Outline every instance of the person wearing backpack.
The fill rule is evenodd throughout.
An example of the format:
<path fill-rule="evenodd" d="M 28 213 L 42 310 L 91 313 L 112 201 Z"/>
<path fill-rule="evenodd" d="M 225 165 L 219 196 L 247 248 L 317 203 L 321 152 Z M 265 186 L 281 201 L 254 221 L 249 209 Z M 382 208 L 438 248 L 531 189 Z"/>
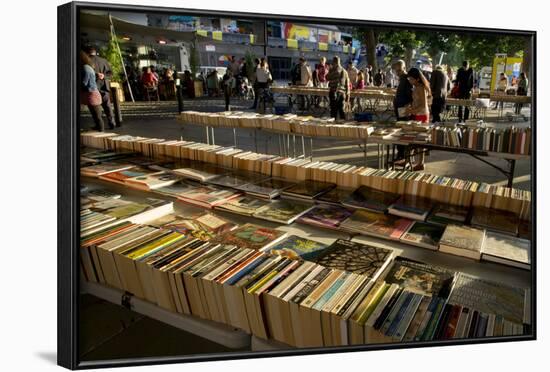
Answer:
<path fill-rule="evenodd" d="M 350 80 L 347 71 L 341 66 L 339 57 L 335 56 L 327 77 L 329 88 L 329 96 L 331 116 L 337 120 L 340 119 L 345 119 L 345 115 L 344 108 L 345 102 L 349 101 L 350 95 Z"/>

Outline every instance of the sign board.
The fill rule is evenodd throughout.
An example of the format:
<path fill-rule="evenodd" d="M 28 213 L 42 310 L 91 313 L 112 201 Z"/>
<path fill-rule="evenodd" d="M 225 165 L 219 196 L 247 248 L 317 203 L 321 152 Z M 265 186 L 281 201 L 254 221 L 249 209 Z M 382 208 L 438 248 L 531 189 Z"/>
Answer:
<path fill-rule="evenodd" d="M 215 45 L 211 45 L 207 44 L 206 46 L 205 44 L 205 50 L 208 52 L 215 52 L 216 50 L 216 49 Z"/>

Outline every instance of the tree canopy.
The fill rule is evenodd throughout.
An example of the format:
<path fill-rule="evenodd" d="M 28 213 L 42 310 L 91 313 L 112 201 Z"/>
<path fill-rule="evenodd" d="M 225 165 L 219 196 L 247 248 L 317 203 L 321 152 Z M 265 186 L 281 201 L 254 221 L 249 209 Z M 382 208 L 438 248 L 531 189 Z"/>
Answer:
<path fill-rule="evenodd" d="M 357 28 L 353 35 L 366 46 L 368 63 L 375 65 L 377 60 L 373 59 L 377 43 L 383 43 L 390 49 L 387 58 L 388 62 L 397 58 L 404 59 L 408 66 L 412 65 L 413 51 L 427 54 L 432 59 L 432 63 L 438 63 L 441 53 L 445 53 L 441 62 L 453 66 L 458 66 L 463 59 L 467 59 L 474 68 L 479 68 L 483 66 L 491 66 L 495 54 L 500 53 L 510 56 L 520 56 L 529 55 L 529 39 L 522 36 L 503 35 L 476 33 L 455 33 L 446 31 L 389 29 L 379 28 Z"/>

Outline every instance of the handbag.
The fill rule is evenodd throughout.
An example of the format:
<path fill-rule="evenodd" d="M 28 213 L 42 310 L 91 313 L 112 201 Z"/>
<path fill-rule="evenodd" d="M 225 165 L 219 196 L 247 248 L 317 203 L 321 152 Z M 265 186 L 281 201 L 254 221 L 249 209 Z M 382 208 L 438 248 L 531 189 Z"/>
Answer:
<path fill-rule="evenodd" d="M 102 104 L 102 98 L 100 93 L 96 90 L 97 91 L 81 91 L 80 100 L 81 104 L 91 106 L 98 106 Z"/>

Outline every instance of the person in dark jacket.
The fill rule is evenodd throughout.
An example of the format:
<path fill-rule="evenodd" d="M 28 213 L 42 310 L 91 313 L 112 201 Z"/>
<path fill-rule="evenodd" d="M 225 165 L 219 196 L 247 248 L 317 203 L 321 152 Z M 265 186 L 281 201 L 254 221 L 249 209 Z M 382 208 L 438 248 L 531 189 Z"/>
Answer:
<path fill-rule="evenodd" d="M 432 103 L 431 107 L 432 117 L 432 122 L 435 123 L 441 122 L 441 118 L 440 115 L 445 105 L 446 98 L 447 94 L 448 84 L 448 77 L 444 72 L 441 66 L 437 65 L 434 71 L 432 72 L 430 82 L 430 86 L 432 94 Z"/>
<path fill-rule="evenodd" d="M 471 99 L 471 91 L 473 87 L 474 82 L 473 71 L 469 65 L 469 61 L 464 61 L 461 68 L 457 72 L 456 76 L 456 80 L 458 85 L 458 91 L 459 99 Z M 469 116 L 469 108 L 465 107 L 459 106 L 458 111 L 458 118 L 460 122 L 468 120 Z M 464 116 L 463 113 L 463 108 L 464 110 Z"/>
<path fill-rule="evenodd" d="M 115 127 L 115 123 L 113 110 L 111 105 L 110 88 L 110 80 L 112 77 L 112 69 L 110 63 L 105 59 L 97 55 L 97 49 L 93 46 L 88 46 L 85 51 L 89 56 L 93 64 L 93 66 L 96 72 L 96 80 L 97 86 L 102 98 L 102 107 L 107 119 L 110 130 Z"/>
<path fill-rule="evenodd" d="M 412 100 L 412 86 L 408 79 L 406 65 L 403 60 L 398 60 L 392 64 L 392 69 L 395 73 L 395 75 L 398 80 L 398 84 L 393 103 L 397 122 L 398 121 L 405 121 L 410 119 L 410 115 L 405 112 L 407 112 L 406 108 L 411 106 Z M 397 161 L 404 161 L 405 153 L 405 146 L 399 145 L 397 147 Z"/>

